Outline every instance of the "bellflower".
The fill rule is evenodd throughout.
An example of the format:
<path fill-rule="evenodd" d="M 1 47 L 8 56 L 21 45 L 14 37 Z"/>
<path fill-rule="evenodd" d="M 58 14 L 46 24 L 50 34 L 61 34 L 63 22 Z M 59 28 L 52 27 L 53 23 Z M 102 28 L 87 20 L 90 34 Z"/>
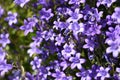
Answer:
<path fill-rule="evenodd" d="M 59 46 L 63 43 L 65 43 L 65 42 L 63 35 L 62 37 L 60 33 L 55 39 L 57 42 L 54 42 L 56 43 L 54 44 Z"/>
<path fill-rule="evenodd" d="M 35 17 L 31 17 L 33 18 L 29 18 L 26 20 L 24 20 L 24 25 L 19 28 L 22 30 L 24 30 L 25 37 L 29 32 L 33 32 L 33 28 L 36 24 L 38 21 Z"/>
<path fill-rule="evenodd" d="M 32 69 L 34 70 L 40 68 L 42 60 L 37 57 L 34 57 L 34 60 L 29 63 L 32 65 Z"/>
<path fill-rule="evenodd" d="M 57 20 L 59 21 L 54 21 L 54 25 L 53 28 L 58 29 L 56 30 L 61 29 L 62 30 L 68 28 L 69 24 L 68 22 L 64 22 Z"/>
<path fill-rule="evenodd" d="M 4 14 L 4 10 L 0 5 L 0 17 Z"/>
<path fill-rule="evenodd" d="M 113 43 L 111 43 L 111 44 L 106 50 L 107 53 L 111 53 L 112 51 L 113 57 L 118 57 L 120 50 L 120 44 L 119 44 L 115 42 Z"/>
<path fill-rule="evenodd" d="M 72 56 L 70 55 L 74 55 L 76 51 L 72 48 L 74 48 L 74 45 L 73 44 L 69 44 L 68 46 L 67 42 L 63 47 L 64 48 L 61 52 L 64 57 L 64 58 L 68 59 L 68 58 Z"/>
<path fill-rule="evenodd" d="M 37 44 L 34 42 L 30 44 L 30 46 L 31 48 L 27 50 L 29 51 L 27 51 L 30 57 L 34 54 L 37 53 L 35 54 L 40 54 L 41 52 L 39 48 L 37 48 Z"/>
<path fill-rule="evenodd" d="M 76 73 L 77 78 L 78 77 L 81 77 L 81 80 L 92 80 L 91 76 L 90 78 L 90 72 L 92 71 L 88 70 L 81 69 L 81 72 Z"/>
<path fill-rule="evenodd" d="M 100 34 L 101 32 L 101 30 L 102 26 L 97 24 L 87 24 L 85 25 L 85 29 L 84 33 L 88 36 L 93 36 L 97 34 Z"/>
<path fill-rule="evenodd" d="M 85 3 L 86 0 L 70 0 L 69 3 L 70 4 L 76 4 Z"/>
<path fill-rule="evenodd" d="M 70 64 L 66 61 L 64 60 L 64 61 L 60 63 L 60 67 L 61 65 L 63 72 Z"/>
<path fill-rule="evenodd" d="M 106 6 L 109 7 L 117 0 L 98 0 L 96 4 L 97 4 L 97 6 L 98 8 L 101 4 Z"/>
<path fill-rule="evenodd" d="M 69 10 L 68 13 L 70 16 L 67 20 L 67 22 L 72 22 L 70 21 L 75 22 L 76 22 L 84 16 L 80 13 L 80 9 L 78 8 L 76 8 L 75 11 Z"/>
<path fill-rule="evenodd" d="M 108 73 L 110 69 L 111 68 L 106 67 L 108 68 L 100 67 L 96 76 L 96 77 L 100 77 L 102 79 L 100 80 L 105 80 L 105 78 L 109 78 L 110 76 L 110 74 Z"/>
<path fill-rule="evenodd" d="M 53 41 L 55 36 L 55 34 L 51 28 L 49 31 L 46 30 L 41 33 L 42 35 L 42 39 L 43 37 L 46 41 L 50 39 L 51 40 Z"/>
<path fill-rule="evenodd" d="M 23 6 L 31 0 L 14 0 L 14 3 L 18 5 L 20 5 L 20 7 L 25 7 Z"/>
<path fill-rule="evenodd" d="M 119 24 L 120 22 L 120 7 L 117 7 L 113 10 L 115 11 L 112 15 L 111 17 L 114 19 L 116 19 Z"/>
<path fill-rule="evenodd" d="M 14 22 L 15 25 L 17 22 L 17 16 L 18 14 L 17 13 L 13 13 L 10 11 L 9 10 L 8 15 L 5 19 L 7 22 L 8 20 L 8 24 L 11 26 Z"/>
<path fill-rule="evenodd" d="M 60 78 L 65 77 L 65 73 L 61 71 L 58 69 L 57 68 L 55 73 L 52 73 L 52 77 L 56 78 L 55 79 L 55 80 L 59 80 Z"/>
<path fill-rule="evenodd" d="M 39 69 L 39 76 L 41 76 L 41 80 L 46 80 L 48 76 L 52 75 L 51 74 L 50 70 L 49 72 L 50 68 L 51 67 L 47 67 L 41 66 Z"/>
<path fill-rule="evenodd" d="M 83 46 L 83 48 L 88 49 L 91 51 L 93 51 L 95 47 L 95 43 L 96 44 L 94 40 L 89 39 L 85 39 L 86 44 Z"/>
<path fill-rule="evenodd" d="M 103 12 L 103 11 L 98 12 L 98 9 L 96 8 L 91 8 L 93 9 L 89 8 L 89 6 L 85 8 L 86 9 L 82 11 L 84 15 L 84 20 L 88 22 L 90 24 L 97 24 L 95 23 L 100 22 Z"/>
<path fill-rule="evenodd" d="M 7 60 L 2 60 L 4 61 L 0 61 L 0 76 L 4 76 L 5 73 L 12 69 L 12 65 L 11 64 L 7 64 L 6 61 Z"/>
<path fill-rule="evenodd" d="M 112 51 L 113 56 L 116 57 L 117 57 L 120 51 L 120 40 L 119 42 L 120 36 L 119 37 L 120 33 L 120 26 L 118 25 L 116 25 L 115 29 L 111 27 L 110 26 L 109 31 L 106 32 L 107 37 L 108 37 L 105 42 L 106 43 L 110 46 L 106 49 L 107 54 L 108 53 L 111 53 Z"/>
<path fill-rule="evenodd" d="M 4 60 L 5 58 L 6 53 L 4 52 L 2 47 L 0 47 L 0 62 Z"/>
<path fill-rule="evenodd" d="M 81 64 L 85 63 L 85 59 L 81 58 L 80 57 L 80 53 L 75 53 L 77 54 L 73 57 L 70 57 L 69 60 L 71 63 L 72 61 L 71 65 L 71 69 L 74 69 L 76 66 L 78 69 L 82 69 L 82 65 Z"/>
<path fill-rule="evenodd" d="M 46 8 L 42 8 L 42 11 L 41 9 L 39 13 L 40 15 L 40 19 L 43 19 L 41 20 L 45 19 L 47 21 L 52 17 L 53 17 L 54 14 L 53 14 L 51 9 L 46 10 Z"/>
<path fill-rule="evenodd" d="M 0 45 L 1 43 L 3 48 L 4 47 L 11 42 L 10 41 L 8 38 L 9 36 L 8 32 L 7 34 L 0 34 Z"/>

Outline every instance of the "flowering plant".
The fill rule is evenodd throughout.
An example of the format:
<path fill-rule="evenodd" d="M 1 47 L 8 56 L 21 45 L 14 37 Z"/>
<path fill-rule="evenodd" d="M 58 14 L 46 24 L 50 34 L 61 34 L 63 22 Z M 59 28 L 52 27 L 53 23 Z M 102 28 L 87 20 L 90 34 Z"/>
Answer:
<path fill-rule="evenodd" d="M 3 1 L 5 0 L 0 0 L 0 80 L 120 80 L 120 40 L 120 0 L 9 0 Z"/>

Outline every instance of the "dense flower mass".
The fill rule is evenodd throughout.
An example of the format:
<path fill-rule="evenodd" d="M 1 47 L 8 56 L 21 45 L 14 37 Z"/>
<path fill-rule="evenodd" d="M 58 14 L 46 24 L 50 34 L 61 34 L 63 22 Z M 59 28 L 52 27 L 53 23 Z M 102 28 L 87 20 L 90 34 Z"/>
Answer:
<path fill-rule="evenodd" d="M 8 1 L 0 0 L 0 80 L 120 80 L 120 22 L 120 0 L 10 0 Z"/>

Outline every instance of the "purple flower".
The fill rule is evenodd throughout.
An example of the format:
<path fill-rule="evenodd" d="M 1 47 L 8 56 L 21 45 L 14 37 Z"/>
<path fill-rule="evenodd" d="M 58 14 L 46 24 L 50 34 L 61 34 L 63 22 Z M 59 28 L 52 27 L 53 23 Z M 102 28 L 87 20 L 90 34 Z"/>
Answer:
<path fill-rule="evenodd" d="M 119 24 L 120 22 L 120 7 L 117 7 L 114 9 L 115 11 L 112 15 L 111 17 L 114 19 L 116 19 Z"/>
<path fill-rule="evenodd" d="M 113 57 L 117 57 L 120 51 L 120 44 L 119 44 L 115 42 L 111 43 L 111 44 L 106 50 L 107 53 L 111 53 L 112 51 Z"/>
<path fill-rule="evenodd" d="M 50 73 L 49 69 L 50 71 L 50 67 L 46 67 L 42 66 L 39 68 L 39 72 L 38 73 L 40 77 L 41 75 L 41 80 L 46 80 L 47 78 L 47 77 L 51 75 L 51 71 Z"/>
<path fill-rule="evenodd" d="M 110 69 L 109 67 L 106 68 L 100 67 L 96 76 L 96 77 L 100 77 L 102 79 L 100 80 L 105 80 L 105 78 L 109 78 L 110 76 L 108 72 Z"/>
<path fill-rule="evenodd" d="M 43 9 L 39 12 L 40 14 L 40 19 L 45 19 L 47 21 L 52 17 L 53 17 L 54 14 L 50 12 L 52 12 L 52 10 L 50 9 L 46 10 L 46 8 L 41 8 Z"/>
<path fill-rule="evenodd" d="M 60 33 L 55 39 L 57 42 L 54 42 L 56 43 L 54 44 L 59 46 L 63 43 L 65 43 L 65 42 L 63 35 L 62 37 Z"/>
<path fill-rule="evenodd" d="M 14 23 L 15 25 L 17 22 L 17 15 L 19 14 L 15 13 L 12 13 L 10 10 L 8 13 L 8 17 L 5 18 L 6 21 L 8 21 L 8 23 L 10 26 Z"/>
<path fill-rule="evenodd" d="M 73 34 L 78 41 L 78 33 L 83 32 L 84 32 L 84 24 L 83 23 L 73 22 L 72 24 L 71 22 L 68 28 L 73 31 Z"/>
<path fill-rule="evenodd" d="M 110 46 L 106 49 L 107 54 L 108 53 L 111 53 L 112 51 L 113 57 L 117 57 L 120 51 L 120 39 L 119 41 L 120 37 L 119 34 L 120 36 L 120 26 L 118 25 L 116 25 L 115 29 L 111 27 L 109 27 L 109 31 L 106 32 L 107 37 L 108 37 L 105 42 L 106 43 Z"/>
<path fill-rule="evenodd" d="M 112 4 L 113 3 L 117 0 L 98 0 L 96 4 L 97 4 L 97 8 L 98 7 L 102 4 L 108 7 L 110 7 Z"/>
<path fill-rule="evenodd" d="M 36 24 L 38 21 L 34 16 L 33 18 L 29 18 L 26 20 L 24 20 L 24 25 L 19 28 L 22 30 L 24 30 L 25 37 L 29 32 L 33 32 L 33 28 Z"/>
<path fill-rule="evenodd" d="M 1 43 L 3 48 L 4 47 L 11 42 L 10 41 L 8 38 L 9 36 L 8 32 L 7 34 L 0 34 L 0 45 Z"/>
<path fill-rule="evenodd" d="M 22 7 L 31 0 L 14 0 L 14 3 L 18 5 L 20 5 L 20 7 Z"/>
<path fill-rule="evenodd" d="M 26 72 L 25 77 L 26 75 L 25 80 L 33 80 L 34 78 L 32 74 L 28 72 Z"/>
<path fill-rule="evenodd" d="M 72 22 L 70 21 L 75 22 L 76 22 L 83 17 L 82 13 L 81 15 L 80 12 L 79 8 L 76 8 L 74 12 L 70 10 L 69 9 L 68 13 L 70 16 L 67 20 L 67 22 Z"/>
<path fill-rule="evenodd" d="M 63 72 L 69 65 L 69 63 L 68 62 L 64 60 L 64 61 L 60 63 L 60 67 L 61 65 Z"/>
<path fill-rule="evenodd" d="M 64 72 L 63 72 L 58 69 L 56 69 L 56 72 L 52 74 L 52 77 L 56 78 L 54 79 L 57 80 L 72 80 L 72 76 L 66 76 Z"/>
<path fill-rule="evenodd" d="M 4 52 L 2 47 L 0 47 L 0 62 L 4 60 L 5 58 L 6 53 Z"/>
<path fill-rule="evenodd" d="M 38 3 L 44 5 L 48 4 L 47 3 L 46 0 L 38 0 Z"/>
<path fill-rule="evenodd" d="M 88 36 L 93 36 L 97 34 L 100 34 L 101 32 L 101 30 L 102 26 L 97 24 L 86 24 L 84 30 L 85 28 L 84 33 Z"/>
<path fill-rule="evenodd" d="M 85 3 L 86 0 L 70 0 L 69 3 L 70 4 L 76 4 Z"/>
<path fill-rule="evenodd" d="M 68 28 L 72 30 L 74 34 L 78 34 L 79 32 L 83 32 L 84 30 L 84 24 L 83 23 L 73 22 L 72 24 L 71 22 Z"/>
<path fill-rule="evenodd" d="M 58 80 L 73 80 L 72 77 L 73 76 L 66 76 L 59 79 L 55 79 Z"/>
<path fill-rule="evenodd" d="M 0 5 L 0 17 L 4 14 L 4 10 Z"/>
<path fill-rule="evenodd" d="M 81 69 L 81 72 L 76 73 L 76 74 L 77 77 L 81 77 L 81 80 L 92 80 L 92 79 L 89 74 L 90 74 L 90 72 L 92 71 L 88 70 Z"/>
<path fill-rule="evenodd" d="M 72 44 L 68 45 L 67 43 L 63 46 L 64 50 L 61 51 L 61 52 L 64 57 L 64 58 L 69 59 L 67 58 L 71 57 L 71 55 L 74 55 L 76 51 L 72 48 L 74 48 L 74 45 Z"/>
<path fill-rule="evenodd" d="M 30 48 L 31 47 L 27 52 L 28 53 L 31 58 L 33 54 L 40 54 L 41 52 L 41 51 L 38 47 L 37 49 L 37 44 L 38 43 L 34 42 L 30 44 Z"/>
<path fill-rule="evenodd" d="M 94 39 L 85 39 L 86 44 L 82 47 L 86 49 L 88 48 L 90 51 L 93 51 L 95 47 L 95 43 Z"/>
<path fill-rule="evenodd" d="M 56 72 L 54 73 L 52 73 L 52 77 L 56 78 L 55 79 L 55 80 L 59 80 L 60 78 L 65 77 L 65 73 L 57 69 L 56 68 Z"/>
<path fill-rule="evenodd" d="M 4 61 L 0 61 L 0 76 L 4 76 L 5 73 L 12 69 L 12 65 L 11 64 L 7 64 L 6 61 L 7 60 L 2 60 Z"/>
<path fill-rule="evenodd" d="M 69 61 L 72 62 L 71 67 L 71 69 L 74 69 L 76 66 L 78 69 L 82 69 L 82 65 L 81 64 L 85 63 L 85 59 L 81 58 L 80 57 L 80 53 L 75 53 L 77 54 L 73 57 L 71 57 L 70 56 Z"/>
<path fill-rule="evenodd" d="M 34 60 L 29 63 L 32 65 L 32 69 L 34 70 L 40 68 L 42 60 L 37 57 L 34 57 Z"/>
<path fill-rule="evenodd" d="M 69 24 L 68 22 L 62 22 L 58 20 L 59 21 L 54 21 L 54 26 L 52 27 L 58 30 L 60 28 L 62 30 L 68 28 Z"/>
<path fill-rule="evenodd" d="M 82 11 L 84 15 L 84 20 L 88 22 L 86 23 L 93 24 L 97 24 L 95 23 L 100 22 L 103 12 L 103 11 L 98 12 L 98 9 L 97 8 L 93 8 L 91 9 L 88 5 L 87 7 L 86 5 L 85 10 Z"/>
<path fill-rule="evenodd" d="M 41 33 L 42 35 L 42 39 L 43 37 L 46 41 L 50 39 L 51 40 L 53 41 L 54 40 L 55 34 L 51 28 L 49 31 L 45 30 Z"/>

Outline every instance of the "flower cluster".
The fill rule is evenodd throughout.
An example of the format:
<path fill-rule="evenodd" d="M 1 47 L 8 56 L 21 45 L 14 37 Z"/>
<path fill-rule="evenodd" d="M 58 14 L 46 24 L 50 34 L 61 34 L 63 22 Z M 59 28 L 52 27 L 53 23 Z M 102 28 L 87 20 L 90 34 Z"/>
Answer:
<path fill-rule="evenodd" d="M 4 79 L 7 75 L 7 80 L 119 80 L 120 78 L 120 63 L 119 65 L 120 59 L 120 28 L 120 4 L 119 0 L 62 0 L 14 0 L 11 4 L 10 8 L 2 6 L 0 6 L 0 19 L 1 17 L 0 26 L 0 74 Z"/>

